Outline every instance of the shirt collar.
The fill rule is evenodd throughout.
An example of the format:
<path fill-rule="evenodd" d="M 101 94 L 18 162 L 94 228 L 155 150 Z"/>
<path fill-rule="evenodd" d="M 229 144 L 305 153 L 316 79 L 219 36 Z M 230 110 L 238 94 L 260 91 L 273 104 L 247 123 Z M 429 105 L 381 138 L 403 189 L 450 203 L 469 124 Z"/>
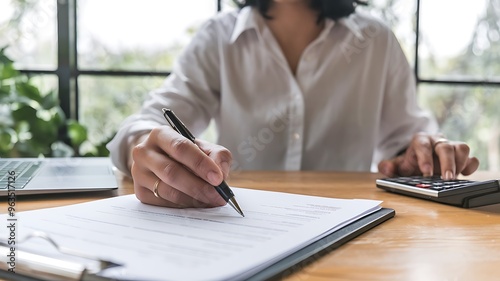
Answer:
<path fill-rule="evenodd" d="M 362 30 L 358 23 L 353 19 L 354 14 L 349 15 L 338 20 L 339 23 L 347 27 L 358 39 L 363 40 L 364 40 L 364 36 L 362 32 Z"/>
<path fill-rule="evenodd" d="M 230 42 L 232 45 L 245 31 L 253 29 L 261 32 L 264 23 L 262 17 L 259 12 L 251 7 L 248 6 L 241 9 L 238 13 L 235 26 L 231 35 Z M 336 21 L 341 24 L 348 28 L 358 39 L 363 40 L 364 38 L 360 27 L 353 19 L 352 14 L 347 17 L 342 18 Z M 332 19 L 327 19 L 325 31 L 329 32 L 335 23 Z"/>
<path fill-rule="evenodd" d="M 231 44 L 235 42 L 241 34 L 247 30 L 254 29 L 260 31 L 263 23 L 260 15 L 258 11 L 249 6 L 248 6 L 241 9 L 238 13 L 235 26 L 232 33 L 230 40 Z"/>

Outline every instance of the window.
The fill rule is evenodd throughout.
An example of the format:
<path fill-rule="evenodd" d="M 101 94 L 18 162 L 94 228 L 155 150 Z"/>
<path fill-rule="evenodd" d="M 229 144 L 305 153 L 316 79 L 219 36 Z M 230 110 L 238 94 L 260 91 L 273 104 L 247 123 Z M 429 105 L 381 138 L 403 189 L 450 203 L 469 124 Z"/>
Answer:
<path fill-rule="evenodd" d="M 82 123 L 88 126 L 92 133 L 90 137 L 93 142 L 106 141 L 114 132 L 113 128 L 117 128 L 125 117 L 137 111 L 148 92 L 159 87 L 171 68 L 176 57 L 189 42 L 197 28 L 218 11 L 216 1 L 198 0 L 133 0 L 126 1 L 116 0 L 77 0 L 77 57 L 79 74 L 78 81 L 78 95 L 79 117 Z M 110 10 L 113 14 L 110 20 Z"/>
<path fill-rule="evenodd" d="M 16 63 L 16 67 L 22 69 L 26 69 L 49 70 L 54 71 L 57 67 L 57 19 L 56 0 L 24 1 L 8 1 L 2 0 L 0 12 L 0 46 L 9 46 L 8 50 L 8 54 Z"/>
<path fill-rule="evenodd" d="M 216 2 L 204 0 L 131 0 L 127 1 L 113 0 L 100 1 L 96 0 L 78 0 L 77 17 L 78 67 L 83 70 L 166 71 L 171 70 L 174 59 L 189 42 L 197 28 L 217 12 Z M 110 19 L 110 11 L 114 11 L 112 16 Z"/>
<path fill-rule="evenodd" d="M 38 75 L 31 80 L 44 92 L 58 89 L 58 81 L 54 71 L 57 69 L 57 17 L 56 0 L 24 1 L 16 1 L 8 2 L 3 0 L 1 3 L 0 16 L 0 47 L 8 46 L 7 53 L 11 59 L 15 61 L 16 68 L 48 75 Z"/>
<path fill-rule="evenodd" d="M 500 64 L 500 2 L 496 0 L 483 0 L 472 2 L 464 2 L 448 0 L 439 1 L 423 0 L 412 1 L 396 0 L 376 0 L 363 10 L 383 19 L 394 31 L 415 71 L 418 85 L 419 100 L 422 107 L 431 111 L 436 118 L 442 131 L 448 138 L 464 141 L 470 145 L 472 154 L 480 158 L 480 170 L 500 170 L 500 125 L 498 121 L 500 116 L 498 109 L 500 105 Z M 451 8 L 454 13 L 447 13 Z"/>
<path fill-rule="evenodd" d="M 500 115 L 498 109 L 500 105 L 500 66 L 498 62 L 500 58 L 500 2 L 496 0 L 482 0 L 473 2 L 459 2 L 450 0 L 440 1 L 421 0 L 419 59 L 420 65 L 418 69 L 420 102 L 423 106 L 432 110 L 445 134 L 451 138 L 457 139 L 467 142 L 481 161 L 480 169 L 500 171 L 499 151 L 500 143 L 499 125 Z M 446 14 L 446 20 L 443 20 L 442 12 L 451 8 L 455 12 Z"/>
<path fill-rule="evenodd" d="M 94 141 L 103 141 L 110 137 L 123 118 L 136 111 L 147 93 L 160 85 L 169 72 L 176 57 L 188 43 L 199 26 L 207 19 L 219 11 L 229 11 L 236 8 L 232 0 L 125 0 L 68 0 L 64 1 L 48 0 L 26 1 L 3 1 L 0 13 L 0 46 L 9 44 L 8 53 L 24 73 L 35 75 L 34 82 L 46 89 L 58 89 L 62 107 L 68 116 L 76 118 L 88 126 Z M 416 75 L 421 106 L 431 111 L 436 117 L 444 134 L 450 138 L 462 140 L 470 144 L 473 154 L 479 156 L 482 170 L 500 170 L 500 129 L 498 108 L 500 104 L 500 0 L 457 1 L 449 0 L 436 1 L 426 0 L 371 0 L 368 6 L 359 9 L 383 20 L 392 28 L 399 40 Z M 442 14 L 452 9 L 454 13 L 446 13 L 446 21 Z"/>

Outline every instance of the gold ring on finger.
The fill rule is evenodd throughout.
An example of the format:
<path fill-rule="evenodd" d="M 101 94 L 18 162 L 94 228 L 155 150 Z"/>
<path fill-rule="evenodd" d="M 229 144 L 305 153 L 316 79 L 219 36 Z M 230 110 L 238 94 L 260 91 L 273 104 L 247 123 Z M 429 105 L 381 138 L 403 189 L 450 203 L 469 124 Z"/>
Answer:
<path fill-rule="evenodd" d="M 437 139 L 434 143 L 433 148 L 434 152 L 437 146 L 438 145 L 442 143 L 449 143 L 449 140 L 445 138 L 441 138 Z"/>
<path fill-rule="evenodd" d="M 161 198 L 158 193 L 158 188 L 160 181 L 160 179 L 157 179 L 153 187 L 153 192 L 155 196 L 155 197 L 160 198 Z"/>

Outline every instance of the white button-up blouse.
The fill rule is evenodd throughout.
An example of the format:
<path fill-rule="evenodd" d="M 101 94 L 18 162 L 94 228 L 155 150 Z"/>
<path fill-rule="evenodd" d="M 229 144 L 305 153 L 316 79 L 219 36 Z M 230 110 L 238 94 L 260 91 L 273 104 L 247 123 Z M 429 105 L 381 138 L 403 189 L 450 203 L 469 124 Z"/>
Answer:
<path fill-rule="evenodd" d="M 212 119 L 215 121 L 219 144 L 229 149 L 233 156 L 233 169 L 256 170 L 315 170 L 368 171 L 381 160 L 395 156 L 397 152 L 406 147 L 414 134 L 420 131 L 437 132 L 436 122 L 417 105 L 416 86 L 412 71 L 393 33 L 384 25 L 371 17 L 356 12 L 348 17 L 335 21 L 327 19 L 323 32 L 304 50 L 294 76 L 279 46 L 259 12 L 247 6 L 241 10 L 218 15 L 204 24 L 176 62 L 172 73 L 161 88 L 153 91 L 143 105 L 142 110 L 126 119 L 114 138 L 108 145 L 114 164 L 127 174 L 128 141 L 135 135 L 167 123 L 160 112 L 163 107 L 172 109 L 195 135 L 202 133 Z"/>

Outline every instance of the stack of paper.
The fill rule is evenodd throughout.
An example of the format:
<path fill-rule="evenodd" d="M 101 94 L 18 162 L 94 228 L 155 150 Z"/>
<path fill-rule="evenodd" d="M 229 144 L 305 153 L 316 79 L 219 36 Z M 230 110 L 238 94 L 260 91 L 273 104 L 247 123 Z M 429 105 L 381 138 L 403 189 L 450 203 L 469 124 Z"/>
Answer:
<path fill-rule="evenodd" d="M 336 199 L 234 188 L 233 191 L 246 217 L 241 217 L 228 206 L 209 209 L 175 209 L 152 206 L 140 203 L 134 195 L 123 196 L 76 205 L 18 213 L 18 237 L 24 236 L 33 231 L 44 231 L 62 246 L 114 261 L 125 265 L 104 271 L 104 276 L 122 279 L 159 280 L 227 280 L 244 279 L 258 272 L 286 256 L 364 216 L 380 209 L 380 201 L 351 199 Z M 27 241 L 24 246 L 39 252 L 55 252 L 46 242 L 40 239 Z"/>

